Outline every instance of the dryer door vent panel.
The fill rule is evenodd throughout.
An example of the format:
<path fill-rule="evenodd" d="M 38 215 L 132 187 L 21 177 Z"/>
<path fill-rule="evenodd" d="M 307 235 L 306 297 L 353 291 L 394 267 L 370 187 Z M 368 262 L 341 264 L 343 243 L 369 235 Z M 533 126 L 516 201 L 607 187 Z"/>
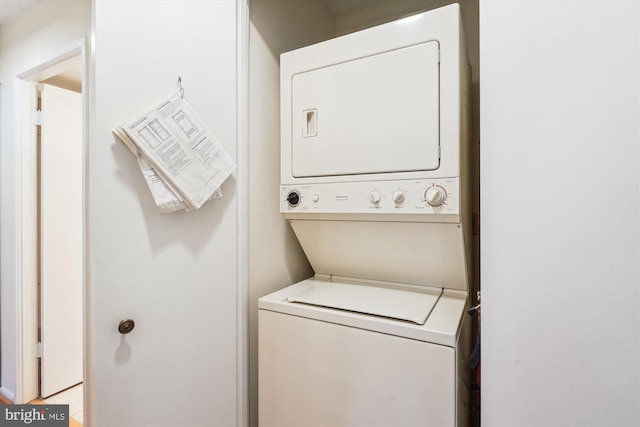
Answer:
<path fill-rule="evenodd" d="M 296 74 L 292 78 L 292 172 L 295 177 L 312 177 L 436 170 L 439 166 L 439 42 L 432 41 Z"/>

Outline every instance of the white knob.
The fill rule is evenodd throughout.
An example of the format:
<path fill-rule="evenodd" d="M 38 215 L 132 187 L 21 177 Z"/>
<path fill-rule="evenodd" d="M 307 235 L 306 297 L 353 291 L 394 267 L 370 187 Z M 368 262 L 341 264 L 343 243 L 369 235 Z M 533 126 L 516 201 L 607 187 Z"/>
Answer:
<path fill-rule="evenodd" d="M 318 202 L 319 200 L 319 196 L 316 194 L 315 193 L 312 197 L 313 202 Z"/>
<path fill-rule="evenodd" d="M 425 200 L 427 204 L 433 207 L 436 207 L 441 205 L 445 202 L 447 194 L 445 189 L 439 186 L 432 186 L 426 190 L 425 195 Z"/>
<path fill-rule="evenodd" d="M 404 192 L 400 190 L 394 192 L 392 197 L 394 202 L 398 204 L 402 203 L 404 200 Z"/>
<path fill-rule="evenodd" d="M 369 197 L 370 202 L 375 204 L 379 202 L 381 197 L 379 192 L 374 190 L 375 191 L 370 192 Z"/>

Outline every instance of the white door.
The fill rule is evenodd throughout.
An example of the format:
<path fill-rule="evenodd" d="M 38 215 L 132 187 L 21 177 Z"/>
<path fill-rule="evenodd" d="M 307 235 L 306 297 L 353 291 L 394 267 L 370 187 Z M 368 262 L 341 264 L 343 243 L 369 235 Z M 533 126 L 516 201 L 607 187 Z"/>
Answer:
<path fill-rule="evenodd" d="M 201 209 L 186 213 L 160 215 L 141 173 L 136 159 L 126 147 L 112 136 L 112 129 L 143 114 L 177 90 L 176 81 L 181 76 L 186 99 L 229 154 L 236 158 L 236 8 L 244 3 L 233 0 L 211 1 L 121 1 L 97 0 L 94 4 L 95 58 L 90 86 L 89 131 L 87 175 L 87 373 L 84 384 L 87 425 L 120 427 L 239 426 L 237 397 L 243 385 L 237 349 L 243 343 L 236 328 L 238 303 L 237 252 L 237 193 L 241 183 L 233 176 L 222 185 L 223 197 L 207 202 Z M 136 327 L 127 334 L 119 334 L 119 321 L 132 318 Z"/>
<path fill-rule="evenodd" d="M 41 97 L 43 116 L 40 156 L 40 216 L 41 232 L 40 236 L 41 294 L 41 336 L 42 348 L 41 373 L 41 396 L 46 397 L 81 382 L 83 374 L 82 307 L 82 101 L 81 94 L 45 84 Z"/>

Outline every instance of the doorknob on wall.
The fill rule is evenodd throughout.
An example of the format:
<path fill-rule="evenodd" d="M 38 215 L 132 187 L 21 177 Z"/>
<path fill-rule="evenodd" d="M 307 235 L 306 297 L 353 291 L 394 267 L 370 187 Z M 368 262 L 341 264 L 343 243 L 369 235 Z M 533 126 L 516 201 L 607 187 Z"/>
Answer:
<path fill-rule="evenodd" d="M 124 319 L 119 322 L 118 331 L 122 334 L 127 334 L 133 330 L 135 326 L 135 324 L 134 320 L 130 319 Z"/>

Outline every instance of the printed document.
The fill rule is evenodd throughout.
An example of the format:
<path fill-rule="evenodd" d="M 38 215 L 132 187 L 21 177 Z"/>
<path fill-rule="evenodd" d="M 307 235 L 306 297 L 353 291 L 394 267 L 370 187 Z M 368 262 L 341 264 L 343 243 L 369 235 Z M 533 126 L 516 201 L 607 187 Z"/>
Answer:
<path fill-rule="evenodd" d="M 220 144 L 192 109 L 185 99 L 176 94 L 163 102 L 143 116 L 127 123 L 119 129 L 114 129 L 114 133 L 122 140 L 137 157 L 141 169 L 157 204 L 163 212 L 198 209 L 209 199 L 221 196 L 220 187 L 235 169 L 236 165 Z"/>

